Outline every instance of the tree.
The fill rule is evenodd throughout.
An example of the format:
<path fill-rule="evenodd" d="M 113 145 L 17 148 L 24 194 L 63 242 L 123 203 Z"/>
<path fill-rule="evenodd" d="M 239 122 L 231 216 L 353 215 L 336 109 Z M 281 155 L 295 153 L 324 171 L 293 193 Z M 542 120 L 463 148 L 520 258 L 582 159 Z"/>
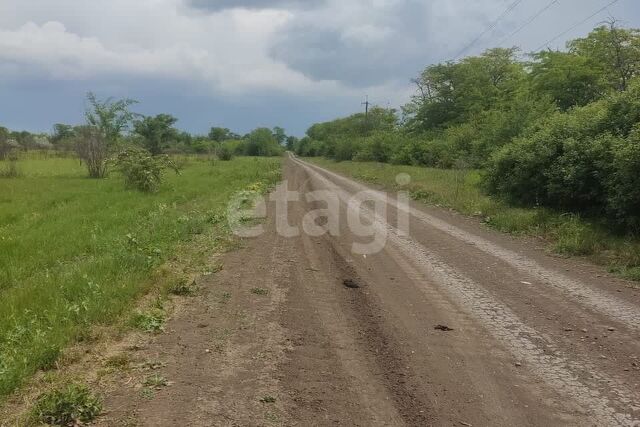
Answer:
<path fill-rule="evenodd" d="M 282 149 L 273 135 L 271 130 L 267 128 L 257 128 L 248 135 L 245 144 L 245 154 L 251 156 L 272 156 L 279 155 Z"/>
<path fill-rule="evenodd" d="M 598 27 L 586 37 L 577 39 L 567 43 L 571 52 L 588 58 L 590 66 L 600 70 L 611 88 L 624 92 L 628 87 L 629 81 L 640 73 L 640 30 L 634 29 L 624 29 L 617 27 L 616 22 L 611 20 L 607 25 Z"/>
<path fill-rule="evenodd" d="M 173 126 L 177 121 L 176 117 L 166 114 L 159 114 L 154 117 L 148 116 L 134 122 L 134 132 L 138 135 L 142 137 L 143 144 L 148 151 L 154 156 L 161 154 L 164 146 L 177 136 L 177 131 Z"/>
<path fill-rule="evenodd" d="M 566 110 L 575 106 L 583 106 L 598 99 L 606 91 L 606 82 L 600 69 L 592 67 L 588 58 L 572 53 L 553 51 L 543 51 L 533 55 L 534 62 L 530 64 L 531 70 L 530 75 L 533 91 L 541 95 L 548 95 L 561 109 Z"/>
<path fill-rule="evenodd" d="M 281 127 L 275 126 L 272 131 L 273 135 L 276 140 L 280 145 L 284 145 L 286 140 L 287 136 L 284 129 Z"/>
<path fill-rule="evenodd" d="M 100 129 L 94 126 L 87 125 L 85 126 L 80 126 L 76 128 L 76 150 L 80 159 L 84 162 L 87 167 L 90 178 L 103 178 L 107 172 L 107 165 L 106 161 L 108 156 L 108 147 L 104 140 L 104 136 Z"/>
<path fill-rule="evenodd" d="M 78 127 L 76 147 L 79 157 L 86 163 L 90 178 L 103 178 L 107 172 L 106 160 L 116 144 L 122 132 L 128 128 L 134 115 L 128 108 L 137 102 L 129 99 L 115 100 L 109 98 L 103 101 L 98 100 L 94 94 L 89 91 L 87 98 L 89 105 L 85 113 L 87 126 Z"/>
<path fill-rule="evenodd" d="M 8 155 L 15 147 L 17 145 L 10 138 L 10 133 L 8 129 L 4 127 L 0 127 L 0 160 L 4 160 Z"/>
<path fill-rule="evenodd" d="M 75 131 L 73 126 L 65 124 L 58 123 L 53 126 L 53 132 L 49 140 L 56 150 L 71 151 L 75 142 Z"/>
<path fill-rule="evenodd" d="M 298 142 L 298 138 L 297 138 L 294 136 L 288 136 L 286 139 L 286 149 L 289 151 L 293 151 L 295 147 Z"/>
<path fill-rule="evenodd" d="M 216 127 L 212 127 L 209 132 L 208 136 L 210 140 L 218 142 L 222 142 L 227 140 L 238 139 L 240 136 L 232 132 L 228 128 Z"/>
<path fill-rule="evenodd" d="M 135 115 L 129 109 L 130 106 L 137 103 L 137 101 L 130 99 L 113 100 L 113 98 L 109 98 L 103 101 L 96 98 L 95 94 L 90 91 L 87 95 L 87 99 L 89 103 L 89 108 L 87 108 L 85 115 L 88 125 L 95 127 L 101 134 L 102 138 L 109 148 L 113 148 L 117 141 L 123 131 L 127 130 Z"/>
<path fill-rule="evenodd" d="M 74 136 L 74 130 L 72 125 L 62 124 L 63 123 L 58 123 L 53 125 L 53 134 L 50 141 L 54 144 L 64 139 L 70 138 Z"/>
<path fill-rule="evenodd" d="M 488 50 L 479 56 L 466 58 L 459 62 L 448 62 L 427 67 L 415 81 L 417 93 L 403 109 L 406 122 L 410 129 L 417 131 L 441 130 L 468 120 L 475 114 L 497 106 L 512 97 L 526 76 L 523 65 L 515 60 L 516 49 L 497 48 Z"/>

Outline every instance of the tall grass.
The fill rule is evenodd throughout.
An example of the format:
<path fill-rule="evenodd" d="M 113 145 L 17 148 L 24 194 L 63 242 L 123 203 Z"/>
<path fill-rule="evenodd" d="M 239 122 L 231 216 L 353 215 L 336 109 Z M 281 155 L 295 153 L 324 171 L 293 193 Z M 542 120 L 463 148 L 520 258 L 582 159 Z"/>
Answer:
<path fill-rule="evenodd" d="M 87 180 L 85 169 L 74 159 L 21 159 L 22 177 L 0 181 L 0 398 L 13 390 L 29 375 L 39 368 L 49 366 L 63 347 L 78 337 L 92 324 L 107 324 L 124 312 L 151 284 L 149 279 L 156 267 L 172 256 L 177 245 L 189 240 L 196 234 L 211 233 L 211 240 L 226 232 L 219 220 L 232 194 L 258 182 L 269 185 L 279 178 L 280 160 L 271 158 L 238 158 L 229 162 L 212 163 L 192 158 L 179 176 L 169 172 L 158 193 L 148 194 L 125 190 L 121 177 L 115 175 L 103 180 Z"/>
<path fill-rule="evenodd" d="M 544 208 L 527 209 L 510 206 L 484 194 L 480 187 L 481 175 L 479 170 L 448 170 L 367 162 L 340 162 L 319 158 L 309 158 L 308 161 L 362 181 L 379 185 L 391 190 L 397 189 L 396 176 L 401 173 L 407 173 L 411 178 L 411 182 L 407 187 L 413 199 L 427 203 L 448 207 L 465 214 L 481 217 L 489 226 L 504 232 L 542 237 L 549 242 L 550 250 L 563 255 L 587 256 L 594 262 L 607 266 L 611 271 L 631 279 L 640 281 L 640 239 L 630 236 L 619 236 L 596 222 L 590 221 L 573 214 L 567 214 Z"/>

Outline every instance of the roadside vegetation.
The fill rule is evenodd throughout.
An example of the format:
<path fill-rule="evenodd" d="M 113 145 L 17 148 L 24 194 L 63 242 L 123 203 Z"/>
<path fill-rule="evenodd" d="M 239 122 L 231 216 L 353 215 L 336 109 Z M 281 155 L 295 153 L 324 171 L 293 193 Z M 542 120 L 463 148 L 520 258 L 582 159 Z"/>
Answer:
<path fill-rule="evenodd" d="M 336 161 L 320 158 L 310 158 L 311 162 L 358 180 L 396 191 L 408 191 L 412 199 L 426 203 L 453 209 L 467 215 L 476 217 L 491 227 L 504 232 L 539 237 L 548 242 L 551 250 L 562 255 L 576 255 L 589 257 L 595 263 L 607 266 L 610 271 L 630 279 L 640 281 L 640 240 L 613 233 L 605 226 L 595 221 L 569 213 L 562 213 L 555 209 L 541 207 L 529 208 L 518 207 L 489 196 L 483 191 L 481 171 L 472 169 L 444 169 L 388 164 L 373 162 Z M 401 186 L 396 183 L 396 176 L 402 172 L 411 176 L 410 184 Z"/>
<path fill-rule="evenodd" d="M 0 396 L 10 393 L 28 376 L 37 370 L 52 365 L 65 346 L 84 336 L 93 324 L 109 324 L 132 309 L 135 300 L 153 286 L 151 278 L 155 270 L 174 255 L 175 247 L 201 235 L 206 235 L 214 251 L 219 239 L 228 233 L 225 217 L 227 201 L 238 191 L 254 187 L 268 188 L 279 178 L 280 158 L 241 157 L 229 162 L 212 162 L 206 158 L 188 157 L 180 174 L 168 173 L 162 186 L 154 193 L 142 193 L 135 189 L 125 189 L 122 176 L 114 174 L 103 180 L 86 180 L 86 171 L 77 159 L 57 158 L 33 158 L 22 160 L 23 176 L 17 179 L 0 180 L 0 330 Z M 163 324 L 158 310 L 134 316 L 133 325 L 148 330 L 158 330 Z"/>
<path fill-rule="evenodd" d="M 336 161 L 373 162 L 422 167 L 411 169 L 415 184 L 422 183 L 425 193 L 417 198 L 450 206 L 469 214 L 481 212 L 491 224 L 502 230 L 540 235 L 552 241 L 555 249 L 562 253 L 594 256 L 635 279 L 640 279 L 640 47 L 640 30 L 621 28 L 613 22 L 595 29 L 585 37 L 568 42 L 566 50 L 531 53 L 521 60 L 517 48 L 488 50 L 480 56 L 428 66 L 414 81 L 418 91 L 399 116 L 395 110 L 376 107 L 367 114 L 359 114 L 311 126 L 304 137 L 290 147 L 300 156 L 323 157 Z M 396 169 L 348 163 L 331 167 L 389 185 L 394 182 L 382 175 Z M 452 177 L 465 176 L 463 189 Z"/>
<path fill-rule="evenodd" d="M 196 291 L 193 280 L 164 270 L 166 263 L 179 257 L 193 241 L 201 253 L 214 253 L 228 245 L 230 233 L 226 218 L 228 203 L 236 193 L 266 191 L 280 178 L 283 129 L 258 129 L 243 137 L 231 134 L 227 129 L 213 128 L 209 136 L 197 137 L 174 129 L 175 119 L 168 115 L 145 117 L 130 112 L 135 103 L 131 100 L 100 100 L 89 93 L 86 123 L 76 126 L 56 124 L 53 135 L 37 135 L 0 128 L 0 303 L 0 402 L 35 372 L 54 368 L 65 348 L 90 336 L 93 327 L 119 324 L 149 332 L 161 331 L 166 317 L 163 301 L 159 297 L 150 307 L 136 311 L 137 301 L 161 282 L 167 284 L 163 294 L 188 295 Z M 70 416 L 75 423 L 83 421 L 99 409 L 99 405 L 87 397 L 84 389 L 71 387 L 43 397 L 35 410 L 37 420 L 67 424 Z M 67 396 L 87 398 L 89 409 L 82 404 L 78 410 Z M 230 156 L 218 156 L 222 148 L 229 149 Z"/>

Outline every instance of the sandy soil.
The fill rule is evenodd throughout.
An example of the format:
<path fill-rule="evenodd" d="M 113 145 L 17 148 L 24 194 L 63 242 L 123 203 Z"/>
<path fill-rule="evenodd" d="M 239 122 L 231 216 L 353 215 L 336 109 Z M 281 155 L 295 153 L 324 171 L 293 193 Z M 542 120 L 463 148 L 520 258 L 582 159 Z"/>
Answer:
<path fill-rule="evenodd" d="M 108 393 L 99 425 L 188 426 L 330 425 L 361 426 L 395 425 L 476 426 L 574 425 L 579 426 L 633 425 L 640 417 L 640 292 L 628 283 L 578 259 L 564 259 L 548 256 L 534 240 L 518 239 L 488 230 L 473 220 L 448 211 L 411 203 L 405 206 L 392 195 L 385 201 L 386 216 L 377 215 L 369 205 L 359 208 L 348 203 L 352 196 L 367 187 L 291 157 L 284 167 L 289 189 L 301 192 L 301 201 L 289 204 L 289 218 L 277 217 L 271 201 L 262 236 L 244 240 L 243 249 L 224 255 L 222 272 L 200 280 L 201 289 L 167 325 L 167 331 L 136 348 L 136 359 L 151 361 L 152 370 L 170 383 L 149 391 L 140 385 L 141 379 L 123 375 L 121 383 Z M 306 200 L 307 192 L 328 189 L 340 204 L 335 235 L 284 237 L 276 232 L 278 220 L 300 225 L 307 214 L 324 204 Z M 360 219 L 387 237 L 382 251 L 364 256 L 353 253 L 353 244 L 371 240 L 354 235 L 345 219 L 355 208 Z M 410 232 L 407 236 L 397 225 L 407 220 Z M 383 201 L 385 194 L 376 191 L 369 196 Z"/>

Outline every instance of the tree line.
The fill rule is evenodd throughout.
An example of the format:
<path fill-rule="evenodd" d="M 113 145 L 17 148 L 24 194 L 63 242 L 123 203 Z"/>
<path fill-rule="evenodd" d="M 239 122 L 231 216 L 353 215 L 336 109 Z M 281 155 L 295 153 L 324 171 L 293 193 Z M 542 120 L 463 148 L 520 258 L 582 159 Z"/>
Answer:
<path fill-rule="evenodd" d="M 294 150 L 301 156 L 324 156 L 338 160 L 374 161 L 444 168 L 479 168 L 483 170 L 485 188 L 489 193 L 514 203 L 529 206 L 542 205 L 601 218 L 623 231 L 640 232 L 640 30 L 619 27 L 614 21 L 596 28 L 584 37 L 569 41 L 564 51 L 548 50 L 530 54 L 520 60 L 518 48 L 493 48 L 477 56 L 427 66 L 413 81 L 417 90 L 411 100 L 398 111 L 376 107 L 367 115 L 362 113 L 309 127 L 305 137 L 294 144 Z"/>
<path fill-rule="evenodd" d="M 124 149 L 137 147 L 146 151 L 152 156 L 164 154 L 207 154 L 227 160 L 236 155 L 259 156 L 276 156 L 283 153 L 285 146 L 291 147 L 298 139 L 287 135 L 282 127 L 266 128 L 258 128 L 244 135 L 240 135 L 225 127 L 212 127 L 207 135 L 196 135 L 175 128 L 178 119 L 169 114 L 160 114 L 153 116 L 145 116 L 132 112 L 130 108 L 138 102 L 130 99 L 98 99 L 94 93 L 88 93 L 87 98 L 88 107 L 85 113 L 85 123 L 79 125 L 55 124 L 51 133 L 32 133 L 25 131 L 12 131 L 0 125 L 0 160 L 6 159 L 10 155 L 21 151 L 36 150 L 54 151 L 63 155 L 73 154 L 78 156 L 86 163 L 91 177 L 101 177 L 105 175 L 108 164 L 106 160 Z"/>

